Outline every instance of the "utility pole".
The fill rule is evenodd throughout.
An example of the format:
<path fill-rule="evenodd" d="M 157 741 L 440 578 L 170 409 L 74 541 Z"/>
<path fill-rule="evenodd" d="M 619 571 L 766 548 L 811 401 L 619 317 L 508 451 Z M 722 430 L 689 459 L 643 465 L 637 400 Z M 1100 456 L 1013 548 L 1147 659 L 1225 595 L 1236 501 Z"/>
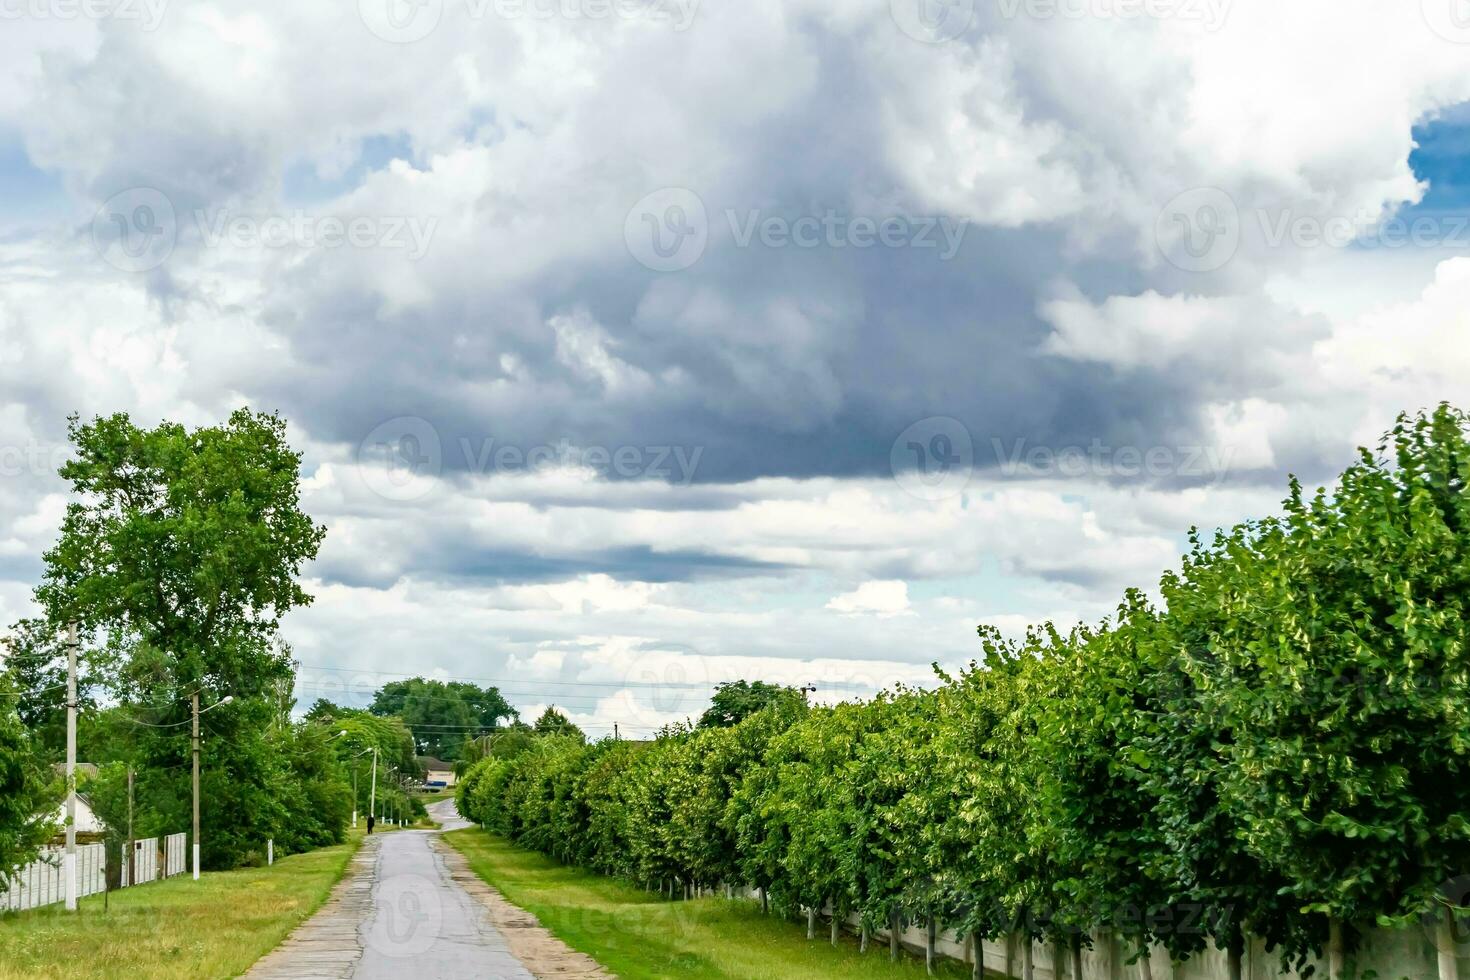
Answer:
<path fill-rule="evenodd" d="M 357 777 L 359 764 L 359 760 L 353 759 L 353 799 L 352 822 L 352 828 L 356 829 L 358 821 L 358 800 L 359 802 Z"/>
<path fill-rule="evenodd" d="M 193 879 L 197 881 L 200 877 L 200 717 L 200 702 L 199 691 L 195 690 L 191 697 L 192 723 L 192 757 L 193 819 L 192 853 Z"/>
<path fill-rule="evenodd" d="M 614 737 L 615 741 L 620 741 L 620 734 L 618 722 L 614 722 Z"/>
<path fill-rule="evenodd" d="M 817 691 L 816 685 L 812 684 L 801 686 L 800 690 L 803 695 L 804 701 L 809 700 L 809 696 Z"/>
<path fill-rule="evenodd" d="M 73 622 L 68 628 L 66 641 L 68 662 L 67 688 L 66 757 L 66 814 L 64 871 L 65 885 L 65 910 L 74 912 L 78 906 L 78 893 L 76 839 L 76 760 L 77 738 L 77 647 L 79 643 L 77 625 Z"/>
<path fill-rule="evenodd" d="M 378 750 L 374 746 L 373 753 L 373 759 L 371 772 L 370 803 L 369 813 L 376 816 L 376 773 L 378 757 Z"/>
<path fill-rule="evenodd" d="M 135 842 L 133 824 L 134 802 L 134 772 L 130 764 L 127 771 L 128 788 L 128 828 L 127 832 L 128 842 L 128 861 L 127 865 L 128 873 L 128 885 L 136 885 Z"/>

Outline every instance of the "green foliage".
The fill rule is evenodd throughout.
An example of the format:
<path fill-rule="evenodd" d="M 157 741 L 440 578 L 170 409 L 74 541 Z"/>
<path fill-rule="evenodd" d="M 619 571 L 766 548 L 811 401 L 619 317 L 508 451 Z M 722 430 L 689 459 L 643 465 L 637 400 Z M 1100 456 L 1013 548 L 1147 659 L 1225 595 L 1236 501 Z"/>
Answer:
<path fill-rule="evenodd" d="M 543 738 L 524 751 L 476 762 L 460 789 L 462 811 L 487 827 L 558 857 L 642 882 L 742 883 L 765 888 L 778 908 L 834 902 L 872 924 L 937 916 L 950 928 L 994 938 L 1009 932 L 1085 943 L 1105 929 L 1123 935 L 1138 953 L 1154 942 L 1181 960 L 1212 945 L 1239 950 L 1250 933 L 1298 964 L 1322 945 L 1331 918 L 1356 928 L 1406 923 L 1438 906 L 1438 889 L 1470 861 L 1470 456 L 1465 417 L 1444 406 L 1429 415 L 1401 419 L 1376 456 L 1366 452 L 1333 489 L 1307 498 L 1294 483 L 1282 517 L 1246 524 L 1194 544 L 1179 571 L 1163 576 L 1160 606 L 1131 591 L 1108 622 L 1063 633 L 1047 625 L 1012 643 L 982 628 L 984 659 L 929 693 L 899 689 L 868 702 L 807 710 L 785 697 L 735 719 L 755 685 L 729 687 L 726 702 L 695 729 L 672 727 L 649 745 Z"/>
<path fill-rule="evenodd" d="M 791 704 L 804 700 L 802 693 L 794 688 L 758 681 L 751 682 L 741 681 L 720 683 L 711 699 L 711 705 L 702 715 L 698 723 L 699 728 L 727 728 L 764 709 L 780 703 Z"/>
<path fill-rule="evenodd" d="M 580 741 L 586 741 L 586 735 L 562 712 L 552 706 L 548 706 L 532 727 L 537 735 L 564 735 Z"/>
<path fill-rule="evenodd" d="M 516 719 L 517 713 L 495 687 L 480 688 L 470 683 L 415 678 L 387 683 L 377 691 L 369 710 L 378 716 L 396 716 L 414 732 L 419 753 L 451 761 L 460 759 L 466 743 L 485 731 L 497 730 L 504 722 Z"/>
<path fill-rule="evenodd" d="M 1294 912 L 1282 944 L 1292 950 L 1323 941 L 1328 916 L 1357 927 L 1408 921 L 1428 907 L 1441 883 L 1463 870 L 1470 858 L 1470 667 L 1466 606 L 1470 596 L 1470 458 L 1465 416 L 1443 405 L 1432 414 L 1402 418 L 1374 454 L 1365 451 L 1334 488 L 1307 498 L 1294 482 L 1282 517 L 1220 533 L 1208 547 L 1198 542 L 1178 575 L 1166 577 L 1163 590 L 1170 605 L 1169 627 L 1189 644 L 1181 667 L 1194 689 L 1212 752 L 1209 760 L 1221 811 L 1252 859 L 1271 869 Z"/>
<path fill-rule="evenodd" d="M 315 557 L 324 533 L 299 507 L 300 458 L 285 441 L 285 424 L 279 417 L 239 410 L 223 425 L 190 430 L 171 422 L 140 430 L 124 413 L 69 426 L 77 455 L 59 471 L 74 491 L 56 545 L 45 554 L 44 580 L 35 593 L 47 620 L 20 626 L 19 643 L 54 655 L 62 624 L 79 623 L 85 639 L 101 633 L 105 647 L 83 657 L 83 715 L 78 738 L 91 761 L 108 764 L 94 789 L 112 821 L 125 825 L 126 771 L 136 771 L 135 836 L 144 837 L 186 830 L 191 822 L 190 698 L 196 693 L 207 710 L 202 716 L 201 786 L 202 856 L 207 867 L 230 867 L 255 860 L 272 837 L 284 852 L 341 840 L 350 801 L 344 770 L 322 736 L 288 721 L 294 666 L 276 631 L 284 613 L 311 600 L 297 582 L 304 563 Z M 59 717 L 51 711 L 34 719 L 49 742 Z M 46 660 L 46 670 L 27 680 L 34 686 L 58 677 L 56 661 Z M 100 685 L 113 706 L 103 709 L 89 695 Z"/>
<path fill-rule="evenodd" d="M 251 680 L 251 661 L 234 657 L 265 646 L 286 610 L 311 602 L 296 580 L 304 563 L 315 557 L 325 532 L 299 509 L 299 457 L 285 441 L 285 422 L 278 417 L 241 409 L 223 426 L 189 430 L 173 422 L 141 430 L 123 413 L 83 423 L 73 417 L 69 432 L 77 454 L 59 470 L 77 498 L 68 505 L 58 543 L 45 554 L 45 575 L 36 596 L 53 624 L 73 622 L 129 634 L 168 657 L 177 682 L 232 687 Z"/>
<path fill-rule="evenodd" d="M 55 829 L 53 821 L 60 795 L 56 782 L 42 765 L 36 750 L 16 710 L 18 691 L 0 674 L 0 887 L 4 887 L 11 869 L 29 862 Z"/>

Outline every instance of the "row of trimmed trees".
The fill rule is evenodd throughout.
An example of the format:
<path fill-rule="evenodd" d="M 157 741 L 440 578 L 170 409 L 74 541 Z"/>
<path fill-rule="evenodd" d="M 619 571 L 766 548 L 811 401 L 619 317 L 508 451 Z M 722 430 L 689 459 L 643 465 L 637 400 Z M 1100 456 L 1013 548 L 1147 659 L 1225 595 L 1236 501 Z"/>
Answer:
<path fill-rule="evenodd" d="M 902 918 L 989 940 L 1046 939 L 1073 955 L 1111 933 L 1145 966 L 1151 947 L 1182 960 L 1212 946 L 1227 951 L 1235 975 L 1249 937 L 1258 937 L 1291 965 L 1323 953 L 1338 973 L 1368 929 L 1433 922 L 1443 937 L 1462 898 L 1453 883 L 1470 868 L 1470 453 L 1463 415 L 1443 405 L 1431 414 L 1401 419 L 1375 455 L 1365 451 L 1332 490 L 1306 496 L 1294 482 L 1281 515 L 1202 538 L 1159 586 L 1160 602 L 1131 592 L 1108 622 L 1064 633 L 1047 626 L 1014 643 L 982 627 L 983 660 L 926 691 L 897 689 L 868 702 L 809 709 L 790 699 L 728 727 L 673 728 L 650 744 L 542 738 L 477 763 L 458 788 L 461 811 L 486 827 L 567 862 L 684 892 L 734 882 L 755 886 L 779 911 L 831 906 L 859 918 L 868 933 Z"/>

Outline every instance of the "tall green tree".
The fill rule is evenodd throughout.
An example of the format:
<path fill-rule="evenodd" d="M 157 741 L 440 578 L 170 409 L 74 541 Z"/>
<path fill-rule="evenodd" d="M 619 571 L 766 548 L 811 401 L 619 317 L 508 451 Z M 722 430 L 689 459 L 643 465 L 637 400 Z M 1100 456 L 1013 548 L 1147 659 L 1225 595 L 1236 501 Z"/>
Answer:
<path fill-rule="evenodd" d="M 76 455 L 59 470 L 73 492 L 56 545 L 46 552 L 43 580 L 35 595 L 53 627 L 76 621 L 88 633 L 99 631 L 126 655 L 113 684 L 115 697 L 140 731 L 135 759 L 158 785 L 159 820 L 171 831 L 187 825 L 185 798 L 190 696 L 213 705 L 229 694 L 235 703 L 208 714 L 204 747 L 204 859 L 215 867 L 237 862 L 282 824 L 285 814 L 274 791 L 280 770 L 267 736 L 280 725 L 279 691 L 294 675 L 289 656 L 275 641 L 282 615 L 311 601 L 298 582 L 303 565 L 317 555 L 324 533 L 299 507 L 300 456 L 288 445 L 282 418 L 241 409 L 222 425 L 190 429 L 173 422 L 140 429 L 123 413 L 69 424 Z"/>
<path fill-rule="evenodd" d="M 303 565 L 316 556 L 325 531 L 299 508 L 300 455 L 289 447 L 282 418 L 240 409 L 223 425 L 189 429 L 174 422 L 143 430 L 122 413 L 84 423 L 73 416 L 68 430 L 77 455 L 59 469 L 75 496 L 68 506 L 57 544 L 45 553 L 45 573 L 36 596 L 54 625 L 78 621 L 84 626 L 131 633 L 144 645 L 165 654 L 179 683 L 231 687 L 254 667 L 253 655 L 274 635 L 283 614 L 312 600 L 297 582 Z"/>
<path fill-rule="evenodd" d="M 741 680 L 719 684 L 711 698 L 711 705 L 701 716 L 697 726 L 701 728 L 727 728 L 764 709 L 782 704 L 789 705 L 804 701 L 803 694 L 794 688 L 758 681 L 750 682 Z"/>
<path fill-rule="evenodd" d="M 386 683 L 376 692 L 369 709 L 375 715 L 399 717 L 412 730 L 421 753 L 451 761 L 460 759 L 466 742 L 500 728 L 503 723 L 517 718 L 518 714 L 494 687 L 482 688 L 467 682 L 448 682 L 420 677 Z"/>
<path fill-rule="evenodd" d="M 586 741 L 585 733 L 568 718 L 564 713 L 552 706 L 548 706 L 532 727 L 537 735 L 566 735 L 581 741 Z"/>

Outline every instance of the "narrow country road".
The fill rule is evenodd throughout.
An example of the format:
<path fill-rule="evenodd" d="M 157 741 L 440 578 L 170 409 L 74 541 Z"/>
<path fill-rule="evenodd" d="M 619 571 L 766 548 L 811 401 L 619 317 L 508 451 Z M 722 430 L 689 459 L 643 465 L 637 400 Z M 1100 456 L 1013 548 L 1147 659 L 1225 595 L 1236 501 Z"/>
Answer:
<path fill-rule="evenodd" d="M 569 950 L 468 872 L 457 852 L 436 839 L 440 831 L 401 830 L 370 836 L 324 907 L 246 974 L 247 980 L 383 980 L 411 977 L 421 980 L 529 980 L 554 970 L 558 976 L 605 976 L 595 963 Z M 430 812 L 446 831 L 471 826 L 458 815 L 453 799 L 431 805 Z M 513 952 L 498 922 L 515 928 L 517 943 L 538 966 L 534 973 Z"/>
<path fill-rule="evenodd" d="M 400 831 L 383 835 L 378 849 L 372 893 L 372 914 L 359 925 L 363 956 L 349 976 L 357 980 L 397 980 L 406 975 L 445 980 L 532 980 L 532 975 L 511 953 L 504 936 L 490 923 L 486 909 L 452 878 L 442 856 L 430 848 L 428 832 Z"/>

